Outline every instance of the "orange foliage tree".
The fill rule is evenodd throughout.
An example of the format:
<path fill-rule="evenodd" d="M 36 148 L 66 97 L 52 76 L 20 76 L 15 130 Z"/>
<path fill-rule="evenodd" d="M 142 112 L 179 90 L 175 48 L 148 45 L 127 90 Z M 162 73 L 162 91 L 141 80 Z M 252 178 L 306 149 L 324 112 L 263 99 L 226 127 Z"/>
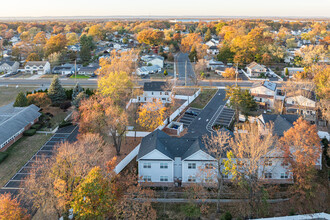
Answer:
<path fill-rule="evenodd" d="M 222 72 L 222 76 L 225 78 L 234 79 L 236 75 L 236 72 L 234 68 L 226 68 L 224 72 L 223 74 Z"/>
<path fill-rule="evenodd" d="M 140 43 L 144 43 L 148 45 L 153 46 L 159 45 L 163 42 L 165 35 L 164 37 L 164 32 L 162 31 L 149 29 L 145 29 L 138 33 L 137 38 L 137 39 Z"/>
<path fill-rule="evenodd" d="M 20 205 L 16 198 L 11 198 L 11 196 L 8 192 L 8 194 L 4 194 L 0 195 L 0 219 L 7 220 L 25 220 L 30 219 L 30 217 L 25 209 L 20 207 Z"/>
<path fill-rule="evenodd" d="M 41 107 L 47 106 L 51 104 L 51 101 L 47 94 L 42 92 L 38 92 L 40 93 L 36 93 L 27 95 L 28 104 L 34 104 L 40 107 L 43 106 Z"/>
<path fill-rule="evenodd" d="M 317 133 L 316 125 L 311 125 L 301 117 L 296 122 L 294 122 L 294 126 L 284 133 L 284 136 L 280 140 L 280 141 L 284 155 L 285 161 L 289 163 L 290 170 L 293 174 L 294 179 L 297 186 L 304 191 L 307 190 L 311 190 L 312 186 L 311 180 L 313 179 L 311 176 L 312 172 L 310 171 L 315 170 L 316 164 L 322 161 L 318 161 L 321 156 L 321 150 L 320 139 Z"/>
<path fill-rule="evenodd" d="M 80 131 L 83 133 L 89 132 L 98 133 L 111 137 L 113 141 L 113 145 L 115 148 L 118 156 L 120 152 L 122 140 L 126 131 L 126 127 L 128 124 L 128 117 L 126 112 L 122 108 L 115 104 L 113 100 L 109 97 L 105 97 L 100 95 L 95 95 L 90 98 L 81 101 L 79 109 L 79 115 L 77 118 L 80 124 Z"/>
<path fill-rule="evenodd" d="M 182 37 L 181 44 L 181 50 L 186 53 L 189 52 L 194 45 L 201 44 L 202 40 L 203 41 L 201 36 L 199 34 L 195 33 L 188 33 L 183 39 Z"/>

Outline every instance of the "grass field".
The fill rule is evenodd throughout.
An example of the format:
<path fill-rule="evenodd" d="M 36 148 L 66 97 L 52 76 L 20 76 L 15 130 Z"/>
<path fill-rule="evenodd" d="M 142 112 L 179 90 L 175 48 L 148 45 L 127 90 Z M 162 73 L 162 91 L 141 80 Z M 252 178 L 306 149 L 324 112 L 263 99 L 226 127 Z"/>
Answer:
<path fill-rule="evenodd" d="M 10 103 L 15 101 L 17 94 L 20 92 L 32 91 L 38 88 L 36 87 L 16 87 L 0 87 L 0 106 L 2 106 Z"/>
<path fill-rule="evenodd" d="M 69 78 L 73 78 L 74 80 L 74 78 L 79 79 L 87 79 L 91 77 L 84 75 L 75 75 L 77 76 L 73 75 Z"/>
<path fill-rule="evenodd" d="M 24 136 L 6 150 L 9 154 L 7 158 L 0 164 L 0 188 L 4 186 L 23 165 L 31 158 L 52 135 L 38 134 L 33 135 L 35 136 Z"/>
<path fill-rule="evenodd" d="M 216 93 L 217 89 L 203 89 L 199 96 L 188 106 L 190 107 L 202 109 L 210 100 L 214 95 Z"/>

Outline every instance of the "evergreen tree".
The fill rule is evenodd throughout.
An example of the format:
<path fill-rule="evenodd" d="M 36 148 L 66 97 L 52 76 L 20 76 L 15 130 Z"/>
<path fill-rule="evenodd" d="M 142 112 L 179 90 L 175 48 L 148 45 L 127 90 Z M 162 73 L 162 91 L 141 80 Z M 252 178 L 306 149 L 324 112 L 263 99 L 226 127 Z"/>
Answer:
<path fill-rule="evenodd" d="M 80 82 L 77 82 L 73 90 L 72 96 L 72 100 L 74 100 L 80 92 L 84 91 L 83 90 L 79 83 Z"/>
<path fill-rule="evenodd" d="M 54 76 L 53 80 L 50 86 L 48 91 L 48 95 L 51 100 L 53 105 L 58 105 L 62 103 L 62 102 L 66 100 L 66 94 L 63 88 L 60 83 L 58 76 Z"/>
<path fill-rule="evenodd" d="M 193 46 L 188 56 L 189 56 L 190 61 L 193 62 L 197 62 L 198 60 L 197 55 L 197 51 L 195 46 Z"/>
<path fill-rule="evenodd" d="M 83 91 L 79 93 L 72 102 L 72 106 L 73 105 L 77 108 L 79 108 L 80 103 L 83 99 L 87 98 L 87 94 L 86 96 L 85 91 L 84 93 Z"/>
<path fill-rule="evenodd" d="M 28 101 L 24 93 L 23 92 L 19 92 L 17 96 L 15 102 L 13 106 L 16 107 L 24 107 L 28 105 Z"/>

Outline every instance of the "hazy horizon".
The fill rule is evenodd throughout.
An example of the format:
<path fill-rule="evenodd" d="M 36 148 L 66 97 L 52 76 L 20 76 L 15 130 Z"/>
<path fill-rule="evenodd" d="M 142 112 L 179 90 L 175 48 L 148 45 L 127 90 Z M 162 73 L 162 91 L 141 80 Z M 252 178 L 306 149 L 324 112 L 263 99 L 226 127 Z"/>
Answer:
<path fill-rule="evenodd" d="M 165 3 L 161 4 L 155 4 L 155 2 L 150 0 L 126 0 L 125 2 L 100 0 L 91 1 L 85 0 L 60 0 L 49 3 L 41 0 L 32 0 L 28 1 L 22 0 L 16 1 L 6 1 L 1 4 L 3 9 L 0 15 L 1 18 L 39 17 L 112 17 L 120 16 L 124 17 L 132 16 L 136 17 L 140 16 L 161 17 L 187 17 L 191 16 L 196 17 L 251 17 L 330 17 L 330 0 L 316 0 L 312 1 L 308 0 L 279 0 L 275 1 L 253 0 L 248 1 L 244 0 L 233 0 L 229 1 L 213 0 L 208 0 L 197 3 L 189 0 L 169 0 Z"/>

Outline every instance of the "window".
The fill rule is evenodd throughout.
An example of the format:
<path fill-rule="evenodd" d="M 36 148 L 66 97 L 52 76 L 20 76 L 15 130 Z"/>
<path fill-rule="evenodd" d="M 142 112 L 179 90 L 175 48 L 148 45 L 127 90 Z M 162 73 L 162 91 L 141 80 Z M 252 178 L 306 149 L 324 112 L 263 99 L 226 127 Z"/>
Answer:
<path fill-rule="evenodd" d="M 169 95 L 169 93 L 167 92 L 165 92 L 165 95 Z"/>
<path fill-rule="evenodd" d="M 281 179 L 288 179 L 288 174 L 286 173 L 281 173 Z"/>
<path fill-rule="evenodd" d="M 294 101 L 292 101 L 292 104 L 294 104 Z"/>
<path fill-rule="evenodd" d="M 143 168 L 151 168 L 151 163 L 144 163 L 143 166 Z"/>
<path fill-rule="evenodd" d="M 167 182 L 168 180 L 168 176 L 160 176 L 160 181 L 163 182 Z"/>
<path fill-rule="evenodd" d="M 154 95 L 153 91 L 152 93 L 151 91 L 151 95 Z"/>
<path fill-rule="evenodd" d="M 168 163 L 160 163 L 160 169 L 167 169 L 168 167 Z"/>
<path fill-rule="evenodd" d="M 271 179 L 272 177 L 272 173 L 265 173 L 265 178 L 267 179 Z"/>
<path fill-rule="evenodd" d="M 194 176 L 189 176 L 188 178 L 188 182 L 196 182 L 196 177 Z"/>
<path fill-rule="evenodd" d="M 282 167 L 283 166 L 287 167 L 289 164 L 287 161 L 285 161 L 282 163 Z"/>
<path fill-rule="evenodd" d="M 162 95 L 162 92 L 160 92 L 160 95 Z"/>
<path fill-rule="evenodd" d="M 211 163 L 206 163 L 205 166 L 206 169 L 213 169 L 213 164 Z"/>
<path fill-rule="evenodd" d="M 188 169 L 196 169 L 196 163 L 188 163 Z"/>
<path fill-rule="evenodd" d="M 229 178 L 228 174 L 224 174 L 223 177 L 224 179 L 228 179 Z"/>
<path fill-rule="evenodd" d="M 144 182 L 151 182 L 151 176 L 144 176 L 143 178 Z"/>
<path fill-rule="evenodd" d="M 272 166 L 272 161 L 269 159 L 265 159 L 264 165 L 267 166 Z"/>

